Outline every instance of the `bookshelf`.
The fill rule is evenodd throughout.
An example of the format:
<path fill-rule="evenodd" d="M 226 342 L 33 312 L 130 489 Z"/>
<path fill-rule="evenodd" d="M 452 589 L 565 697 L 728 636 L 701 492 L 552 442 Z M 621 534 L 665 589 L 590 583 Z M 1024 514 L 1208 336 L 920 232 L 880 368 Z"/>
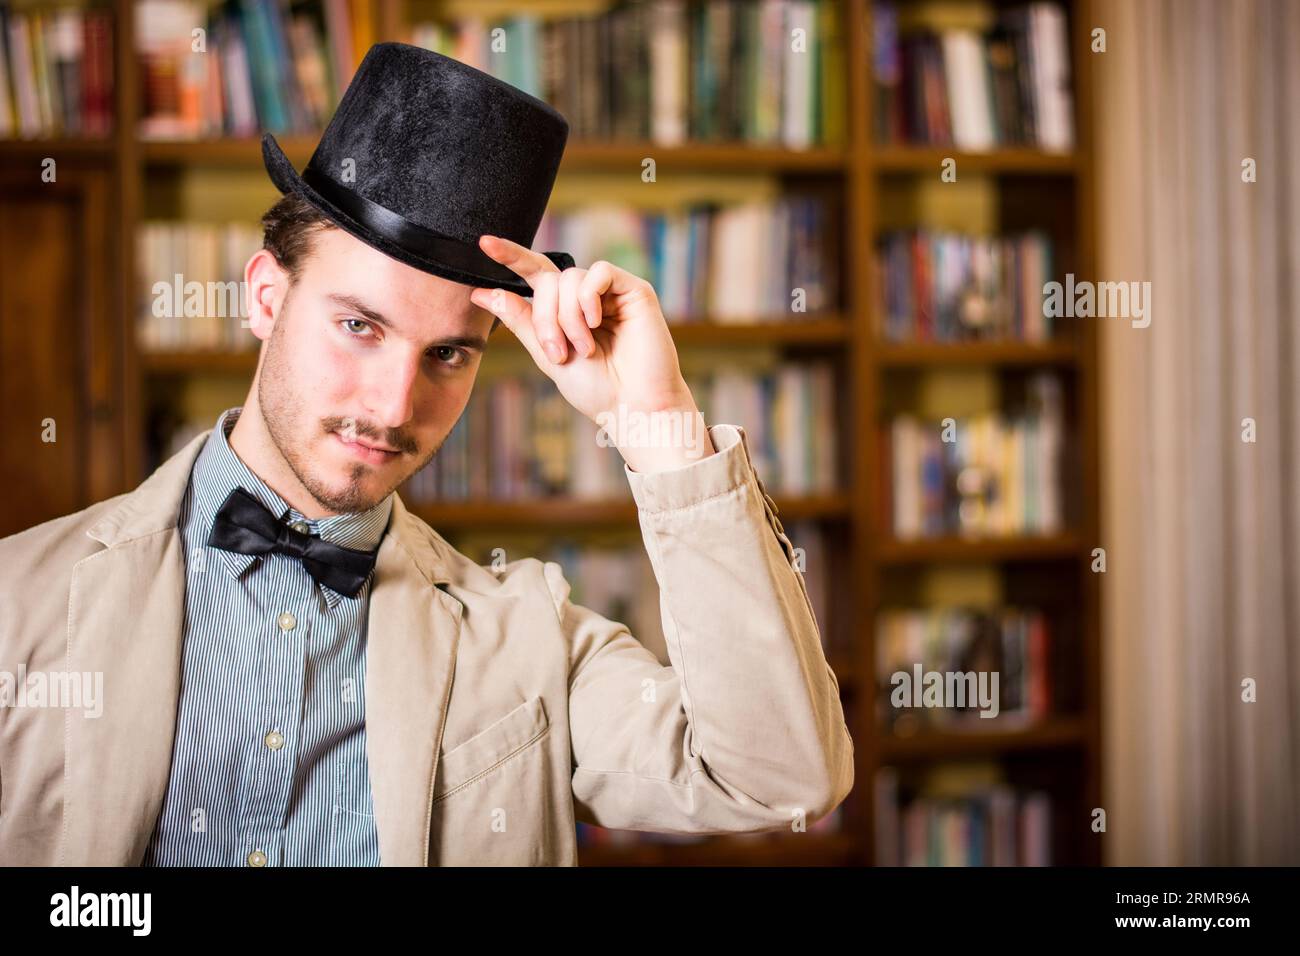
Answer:
<path fill-rule="evenodd" d="M 1096 331 L 1086 325 L 1052 342 L 885 342 L 878 334 L 876 242 L 897 223 L 899 200 L 937 180 L 944 159 L 955 159 L 960 178 L 980 180 L 980 199 L 1002 229 L 1050 225 L 1075 273 L 1090 274 L 1094 256 L 1089 0 L 1067 1 L 1076 142 L 1068 153 L 1049 153 L 1017 145 L 977 151 L 880 143 L 875 132 L 871 1 L 832 2 L 843 45 L 844 143 L 803 149 L 713 141 L 667 146 L 644 142 L 570 140 L 556 192 L 588 175 L 636 179 L 643 156 L 655 156 L 660 182 L 686 176 L 722 183 L 736 176 L 767 177 L 784 187 L 809 185 L 832 197 L 841 217 L 839 310 L 803 321 L 673 326 L 681 351 L 712 349 L 830 357 L 836 364 L 842 488 L 831 494 L 777 499 L 782 523 L 805 520 L 823 525 L 837 557 L 830 627 L 844 636 L 845 649 L 829 655 L 839 679 L 856 748 L 856 782 L 837 832 L 709 838 L 702 842 L 582 847 L 583 864 L 871 864 L 878 856 L 877 770 L 890 766 L 902 773 L 974 761 L 1001 762 L 1016 780 L 1048 788 L 1062 805 L 1052 824 L 1055 861 L 1096 865 L 1101 857 L 1085 811 L 1101 803 L 1098 584 L 1089 567 L 1098 532 L 1098 412 Z M 1070 423 L 1070 522 L 1060 533 L 1035 536 L 896 539 L 883 516 L 884 487 L 874 436 L 892 408 L 905 404 L 931 380 L 974 375 L 995 391 L 1040 368 L 1065 375 Z M 146 141 L 135 134 L 140 113 L 133 0 L 105 0 L 113 15 L 113 123 L 107 139 L 0 140 L 0 170 L 15 176 L 50 156 L 106 181 L 110 198 L 107 286 L 122 349 L 101 360 L 114 397 L 97 405 L 97 418 L 118 436 L 108 494 L 133 488 L 146 476 L 144 440 L 149 402 L 167 390 L 202 377 L 228 379 L 231 387 L 245 387 L 256 362 L 255 352 L 144 352 L 137 344 L 136 232 L 149 217 L 151 195 L 196 172 L 265 181 L 257 139 L 234 138 L 188 142 Z M 970 591 L 969 580 L 998 583 L 1002 599 L 1027 602 L 1045 594 L 1072 635 L 1069 663 L 1079 676 L 1071 711 L 1034 726 L 978 732 L 927 729 L 910 736 L 886 735 L 877 718 L 875 620 L 899 596 L 933 597 L 930 574 Z M 635 529 L 635 511 L 626 501 L 460 502 L 414 509 L 449 537 L 487 527 L 547 534 L 563 529 L 599 532 Z M 407 26 L 450 5 L 402 0 L 373 0 L 375 38 L 407 39 Z M 492 9 L 553 13 L 598 8 L 603 4 L 513 0 Z M 994 11 L 1009 5 L 995 0 L 947 0 L 914 5 L 923 10 Z M 276 137 L 299 169 L 315 147 L 314 135 Z M 509 335 L 496 335 L 493 346 L 523 353 Z M 929 224 L 927 206 L 917 204 L 913 225 Z"/>

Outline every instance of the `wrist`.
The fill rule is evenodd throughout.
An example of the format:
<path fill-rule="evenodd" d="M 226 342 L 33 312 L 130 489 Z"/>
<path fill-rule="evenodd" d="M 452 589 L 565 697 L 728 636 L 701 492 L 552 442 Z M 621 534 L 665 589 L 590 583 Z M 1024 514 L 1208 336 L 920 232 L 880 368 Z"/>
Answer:
<path fill-rule="evenodd" d="M 693 402 L 688 404 L 649 411 L 630 409 L 625 405 L 596 415 L 596 422 L 600 427 L 598 442 L 616 447 L 631 470 L 642 474 L 684 467 L 716 453 L 703 417 Z"/>

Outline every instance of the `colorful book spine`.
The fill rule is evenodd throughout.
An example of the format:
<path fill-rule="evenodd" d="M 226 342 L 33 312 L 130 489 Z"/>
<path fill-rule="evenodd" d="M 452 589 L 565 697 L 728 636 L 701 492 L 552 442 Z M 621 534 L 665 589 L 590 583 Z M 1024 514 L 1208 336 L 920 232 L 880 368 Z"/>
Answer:
<path fill-rule="evenodd" d="M 571 138 L 645 140 L 668 145 L 691 141 L 744 141 L 799 149 L 845 142 L 847 125 L 843 37 L 836 21 L 843 11 L 831 0 L 712 0 L 690 4 L 679 0 L 632 0 L 604 13 L 544 18 L 528 13 L 498 20 L 471 16 L 452 23 L 415 23 L 407 41 L 443 52 L 532 92 L 556 107 L 570 120 Z M 494 29 L 504 29 L 505 51 L 494 45 Z"/>
<path fill-rule="evenodd" d="M 111 132 L 113 78 L 112 61 L 112 11 L 104 8 L 16 8 L 11 3 L 0 2 L 0 138 L 106 138 Z"/>
<path fill-rule="evenodd" d="M 1051 238 L 1038 229 L 1005 237 L 983 237 L 929 230 L 908 230 L 883 234 L 876 245 L 877 303 L 881 337 L 888 342 L 961 342 L 998 340 L 1040 343 L 1052 340 L 1059 333 L 1043 308 L 1045 284 L 1053 279 L 1055 266 Z"/>
<path fill-rule="evenodd" d="M 624 500 L 629 494 L 621 455 L 593 423 L 566 405 L 549 381 L 536 376 L 506 375 L 479 381 L 464 414 L 448 438 L 448 446 L 407 483 L 412 501 L 431 503 L 459 500 L 534 500 L 563 497 L 597 500 Z M 706 424 L 725 422 L 744 426 L 758 475 L 770 492 L 792 495 L 823 495 L 836 490 L 837 455 L 832 424 L 823 413 L 833 389 L 833 371 L 827 362 L 810 361 L 783 365 L 761 372 L 724 368 L 705 376 L 686 376 Z M 472 470 L 473 463 L 485 463 L 481 471 Z M 686 441 L 699 440 L 684 433 Z"/>
<path fill-rule="evenodd" d="M 1060 533 L 1065 527 L 1062 489 L 1065 424 L 1062 384 L 1052 372 L 1037 372 L 1028 378 L 1025 408 L 1010 414 L 987 414 L 955 419 L 947 425 L 908 414 L 897 415 L 880 431 L 884 457 L 889 466 L 890 486 L 882 501 L 884 522 L 900 540 L 947 535 L 986 536 Z"/>
<path fill-rule="evenodd" d="M 1007 607 L 990 610 L 959 608 L 890 608 L 879 613 L 876 625 L 876 670 L 878 707 L 881 725 L 903 736 L 925 728 L 963 728 L 973 732 L 1042 721 L 1053 713 L 1053 686 L 1057 683 L 1050 628 L 1046 614 L 1039 609 Z M 985 697 L 954 702 L 945 698 L 935 703 L 912 691 L 918 669 L 923 681 L 926 675 L 974 674 L 983 676 Z M 996 689 L 991 681 L 997 675 Z"/>
<path fill-rule="evenodd" d="M 372 0 L 319 0 L 292 4 L 287 0 L 243 0 L 209 7 L 192 0 L 137 0 L 137 48 L 145 90 L 139 129 L 143 139 L 192 139 L 227 136 L 249 137 L 264 129 L 279 134 L 311 134 L 319 131 L 328 121 L 362 54 L 373 43 L 375 10 Z M 201 50 L 193 45 L 197 29 L 207 38 Z"/>
<path fill-rule="evenodd" d="M 821 200 L 811 196 L 787 195 L 768 201 L 726 205 L 707 204 L 656 212 L 603 204 L 568 212 L 546 212 L 534 241 L 534 249 L 568 249 L 581 264 L 605 259 L 651 282 L 669 323 L 717 322 L 727 324 L 803 320 L 833 311 L 839 302 L 838 276 L 835 264 L 838 251 L 831 240 L 829 214 Z"/>
<path fill-rule="evenodd" d="M 885 767 L 878 770 L 874 784 L 876 825 L 875 864 L 881 866 L 1052 866 L 1055 861 L 1052 833 L 1054 807 L 1052 797 L 1047 791 L 1016 787 L 1006 783 L 961 786 L 939 792 L 916 786 L 894 767 Z"/>
<path fill-rule="evenodd" d="M 929 30 L 914 17 L 900 24 L 899 4 L 880 1 L 873 6 L 873 64 L 878 140 L 884 143 L 949 146 L 974 152 L 1008 146 L 1029 146 L 1049 152 L 1068 152 L 1074 148 L 1074 117 L 1067 17 L 1058 2 L 1040 2 L 1000 9 L 995 23 L 985 34 L 968 29 Z"/>

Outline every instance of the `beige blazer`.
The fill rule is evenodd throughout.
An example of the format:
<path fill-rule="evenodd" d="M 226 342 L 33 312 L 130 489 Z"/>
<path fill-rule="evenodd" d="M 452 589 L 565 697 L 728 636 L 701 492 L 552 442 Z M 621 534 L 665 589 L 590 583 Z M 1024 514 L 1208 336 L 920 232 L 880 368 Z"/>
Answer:
<path fill-rule="evenodd" d="M 662 620 L 671 666 L 666 667 L 622 625 L 571 602 L 559 565 L 525 557 L 495 571 L 461 555 L 397 498 L 379 553 L 369 606 L 365 693 L 367 753 L 383 865 L 576 865 L 575 820 L 612 828 L 694 833 L 799 828 L 827 815 L 853 786 L 853 746 L 802 579 L 791 563 L 792 548 L 752 467 L 743 429 L 719 424 L 709 429 L 718 454 L 667 473 L 629 474 L 645 546 L 661 589 Z M 144 855 L 168 786 L 179 692 L 185 564 L 177 522 L 180 504 L 205 432 L 168 460 L 135 490 L 0 540 L 0 676 L 43 673 L 50 688 L 71 673 L 102 674 L 101 714 L 68 698 L 38 706 L 0 706 L 0 863 L 12 865 L 137 865 Z"/>

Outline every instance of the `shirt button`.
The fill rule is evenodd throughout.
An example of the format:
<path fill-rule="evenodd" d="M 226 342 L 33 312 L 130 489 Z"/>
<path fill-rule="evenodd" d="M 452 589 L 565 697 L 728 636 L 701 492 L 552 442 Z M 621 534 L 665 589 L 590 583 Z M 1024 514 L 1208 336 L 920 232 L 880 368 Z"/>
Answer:
<path fill-rule="evenodd" d="M 290 612 L 283 612 L 277 619 L 278 626 L 284 631 L 287 632 L 295 628 L 296 624 L 296 618 Z"/>
<path fill-rule="evenodd" d="M 306 535 L 310 532 L 310 526 L 305 522 L 300 520 L 292 523 L 291 527 L 295 530 Z"/>
<path fill-rule="evenodd" d="M 278 750 L 282 748 L 285 742 L 284 737 L 279 731 L 271 731 L 265 735 L 264 741 L 268 748 L 274 750 Z"/>
<path fill-rule="evenodd" d="M 259 850 L 255 850 L 248 854 L 247 861 L 248 865 L 256 867 L 261 867 L 266 865 L 267 859 L 266 854 Z"/>

